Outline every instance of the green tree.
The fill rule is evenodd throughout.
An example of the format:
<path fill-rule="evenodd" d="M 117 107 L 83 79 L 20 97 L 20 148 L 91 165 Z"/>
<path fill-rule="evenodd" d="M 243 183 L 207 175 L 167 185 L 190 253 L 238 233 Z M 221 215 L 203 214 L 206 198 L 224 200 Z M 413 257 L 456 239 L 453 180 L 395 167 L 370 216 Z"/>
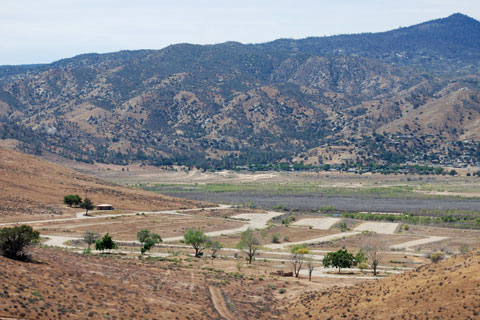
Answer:
<path fill-rule="evenodd" d="M 307 249 L 305 245 L 306 244 L 299 244 L 291 247 L 291 257 L 293 268 L 293 270 L 295 277 L 298 277 L 303 264 L 305 259 L 305 255 L 309 253 L 308 247 Z"/>
<path fill-rule="evenodd" d="M 159 242 L 163 242 L 161 236 L 155 233 L 150 233 L 149 229 L 145 229 L 140 231 L 137 234 L 137 238 L 140 243 L 142 243 L 141 253 L 143 254 L 147 251 L 148 251 Z"/>
<path fill-rule="evenodd" d="M 143 244 L 147 238 L 148 239 L 150 236 L 150 231 L 147 229 L 145 229 L 138 232 L 137 233 L 137 240 L 141 243 Z"/>
<path fill-rule="evenodd" d="M 223 246 L 219 241 L 215 240 L 216 241 L 210 240 L 209 240 L 207 244 L 207 246 L 211 251 L 211 256 L 212 258 L 216 258 L 216 255 L 217 251 L 223 248 Z"/>
<path fill-rule="evenodd" d="M 240 242 L 237 244 L 237 248 L 244 251 L 247 255 L 249 263 L 250 264 L 251 264 L 253 259 L 257 252 L 261 244 L 261 242 L 258 238 L 253 229 L 249 228 L 246 231 L 242 232 Z"/>
<path fill-rule="evenodd" d="M 350 268 L 352 267 L 354 258 L 352 254 L 345 249 L 341 249 L 339 250 L 334 252 L 330 252 L 324 257 L 323 261 L 322 261 L 325 268 L 327 268 L 331 266 L 339 269 L 339 273 L 341 272 L 341 268 Z"/>
<path fill-rule="evenodd" d="M 96 240 L 95 245 L 95 249 L 103 252 L 104 250 L 108 250 L 117 249 L 118 247 L 116 243 L 109 234 L 110 233 L 106 233 L 103 238 L 99 239 Z"/>
<path fill-rule="evenodd" d="M 66 204 L 72 207 L 72 205 L 78 206 L 82 201 L 81 197 L 77 195 L 65 195 L 64 198 L 64 204 Z"/>
<path fill-rule="evenodd" d="M 0 229 L 0 253 L 4 256 L 11 259 L 22 260 L 27 260 L 28 258 L 24 251 L 25 248 L 31 244 L 39 241 L 39 232 L 33 230 L 32 226 L 23 225 L 19 226 L 16 226 L 12 228 L 4 228 Z"/>
<path fill-rule="evenodd" d="M 88 216 L 88 211 L 94 209 L 94 205 L 92 201 L 88 198 L 85 198 L 81 204 L 80 203 L 80 207 L 86 210 L 86 211 L 85 215 Z"/>
<path fill-rule="evenodd" d="M 367 257 L 366 257 L 364 252 L 362 248 L 360 248 L 356 255 L 355 254 L 354 261 L 359 265 L 367 262 Z"/>
<path fill-rule="evenodd" d="M 192 246 L 194 248 L 195 252 L 195 257 L 200 257 L 203 253 L 203 251 L 206 247 L 208 243 L 208 238 L 201 230 L 195 229 L 188 229 L 184 236 L 185 243 Z"/>
<path fill-rule="evenodd" d="M 91 244 L 95 243 L 96 241 L 100 236 L 98 233 L 91 231 L 86 231 L 84 234 L 83 238 L 86 243 L 88 244 L 88 248 L 90 248 Z"/>

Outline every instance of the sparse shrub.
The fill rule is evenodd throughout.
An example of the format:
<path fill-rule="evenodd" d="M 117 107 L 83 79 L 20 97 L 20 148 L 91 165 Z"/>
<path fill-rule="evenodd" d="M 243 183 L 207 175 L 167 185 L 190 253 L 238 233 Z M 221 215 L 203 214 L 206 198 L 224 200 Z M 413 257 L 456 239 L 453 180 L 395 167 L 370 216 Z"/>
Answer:
<path fill-rule="evenodd" d="M 354 258 L 356 263 L 359 265 L 359 264 L 366 263 L 367 261 L 367 257 L 366 257 L 364 252 L 362 248 L 357 252 L 357 253 Z"/>
<path fill-rule="evenodd" d="M 283 240 L 285 241 L 283 242 L 289 242 L 290 240 L 288 235 L 285 235 Z"/>
<path fill-rule="evenodd" d="M 327 213 L 336 211 L 336 207 L 334 206 L 324 206 L 320 208 L 319 209 L 320 212 Z"/>
<path fill-rule="evenodd" d="M 280 288 L 279 291 L 280 294 L 284 294 L 286 291 L 286 289 L 284 288 Z"/>
<path fill-rule="evenodd" d="M 340 230 L 343 232 L 349 230 L 349 229 L 346 222 L 341 222 L 339 226 Z"/>
<path fill-rule="evenodd" d="M 280 243 L 280 234 L 276 233 L 274 233 L 271 237 L 272 242 L 275 243 Z"/>
<path fill-rule="evenodd" d="M 83 250 L 83 254 L 84 254 L 86 255 L 91 254 L 91 248 L 89 247 Z"/>
<path fill-rule="evenodd" d="M 282 204 L 277 204 L 273 206 L 272 207 L 273 210 L 282 211 L 287 211 L 288 209 L 288 207 L 286 205 Z"/>
<path fill-rule="evenodd" d="M 401 230 L 402 231 L 408 231 L 409 229 L 409 225 L 407 224 L 403 224 Z"/>
<path fill-rule="evenodd" d="M 358 264 L 358 268 L 363 272 L 366 269 L 368 269 L 368 263 L 366 262 L 362 262 Z"/>
<path fill-rule="evenodd" d="M 469 246 L 466 244 L 462 244 L 459 249 L 460 253 L 464 254 L 469 252 L 470 250 Z"/>
<path fill-rule="evenodd" d="M 223 244 L 221 243 L 217 240 L 214 241 L 209 239 L 207 242 L 207 246 L 211 251 L 211 256 L 212 258 L 216 258 L 216 255 L 217 251 L 223 248 Z"/>
<path fill-rule="evenodd" d="M 240 262 L 237 262 L 236 266 L 238 271 L 241 272 L 243 265 L 243 263 L 239 261 Z"/>
<path fill-rule="evenodd" d="M 118 247 L 115 241 L 113 241 L 113 240 L 109 234 L 110 233 L 106 233 L 102 239 L 97 239 L 95 243 L 95 249 L 103 252 L 104 250 L 108 250 L 117 249 Z"/>
<path fill-rule="evenodd" d="M 100 237 L 98 233 L 91 231 L 86 231 L 84 234 L 83 239 L 88 245 L 88 249 L 90 249 L 91 244 L 95 243 L 96 240 Z"/>
<path fill-rule="evenodd" d="M 440 252 L 435 253 L 431 254 L 429 258 L 430 258 L 433 263 L 436 263 L 444 259 L 445 258 L 445 254 Z"/>
<path fill-rule="evenodd" d="M 22 225 L 11 228 L 4 228 L 0 229 L 0 253 L 4 256 L 11 259 L 22 260 L 27 260 L 28 258 L 24 251 L 25 247 L 29 246 L 30 244 L 35 243 L 39 241 L 39 235 L 40 235 L 38 231 L 34 231 L 32 227 L 27 225 Z"/>

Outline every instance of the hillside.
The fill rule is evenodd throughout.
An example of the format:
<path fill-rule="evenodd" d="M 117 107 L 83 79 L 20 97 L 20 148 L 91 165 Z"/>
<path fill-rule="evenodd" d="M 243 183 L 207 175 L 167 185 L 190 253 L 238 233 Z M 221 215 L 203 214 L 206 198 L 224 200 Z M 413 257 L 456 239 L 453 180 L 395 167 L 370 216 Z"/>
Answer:
<path fill-rule="evenodd" d="M 0 198 L 0 218 L 5 219 L 10 216 L 29 215 L 72 214 L 83 209 L 66 209 L 63 204 L 63 196 L 67 194 L 77 194 L 83 197 L 87 196 L 92 199 L 95 204 L 106 203 L 112 204 L 118 209 L 141 210 L 153 210 L 198 207 L 203 203 L 181 199 L 177 199 L 141 190 L 127 188 L 90 177 L 45 161 L 38 158 L 5 148 L 0 148 Z"/>
<path fill-rule="evenodd" d="M 424 265 L 412 271 L 399 275 L 392 276 L 378 281 L 366 282 L 360 285 L 343 289 L 332 289 L 321 292 L 307 292 L 289 307 L 290 312 L 298 319 L 335 319 L 339 318 L 358 319 L 477 319 L 480 311 L 478 303 L 480 294 L 478 288 L 480 284 L 478 275 L 480 270 L 480 252 L 475 252 L 465 255 L 460 255 L 436 264 Z"/>
<path fill-rule="evenodd" d="M 34 263 L 25 263 L 0 257 L 1 302 L 0 318 L 17 319 L 200 319 L 223 319 L 217 308 L 219 301 L 236 301 L 229 306 L 235 310 L 235 319 L 285 319 L 278 310 L 277 301 L 272 290 L 268 289 L 267 284 L 274 281 L 250 281 L 248 286 L 244 285 L 245 280 L 204 270 L 182 267 L 175 263 L 167 261 L 144 262 L 137 259 L 122 259 L 118 257 L 101 257 L 80 255 L 52 249 L 34 249 L 33 254 Z"/>
<path fill-rule="evenodd" d="M 45 65 L 0 67 L 0 139 L 18 140 L 18 149 L 38 155 L 48 151 L 78 161 L 125 164 L 136 161 L 156 165 L 178 164 L 206 168 L 230 168 L 242 165 L 286 162 L 333 163 L 395 162 L 399 155 L 407 155 L 408 160 L 443 161 L 446 165 L 462 154 L 473 164 L 480 160 L 478 145 L 480 133 L 474 124 L 479 120 L 480 66 L 480 22 L 459 13 L 449 17 L 383 33 L 351 35 L 295 40 L 279 40 L 268 43 L 246 45 L 234 42 L 212 45 L 176 44 L 160 50 L 124 51 L 106 54 L 86 54 Z M 347 147 L 350 156 L 337 160 L 326 150 L 332 147 Z M 436 117 L 447 119 L 445 125 L 430 126 L 425 115 L 430 113 L 435 108 Z M 381 146 L 370 145 L 370 141 L 377 133 L 382 135 Z M 403 141 L 401 137 L 414 135 L 420 142 Z M 460 96 L 454 93 L 459 90 L 467 90 Z M 461 145 L 465 139 L 474 145 Z"/>

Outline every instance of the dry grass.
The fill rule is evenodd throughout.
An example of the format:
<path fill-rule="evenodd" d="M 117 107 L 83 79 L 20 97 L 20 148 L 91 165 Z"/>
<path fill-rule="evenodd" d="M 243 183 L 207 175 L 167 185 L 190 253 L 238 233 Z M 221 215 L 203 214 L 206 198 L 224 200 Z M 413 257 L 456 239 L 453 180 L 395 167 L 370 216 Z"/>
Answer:
<path fill-rule="evenodd" d="M 272 288 L 289 285 L 272 279 L 259 280 L 258 276 L 249 279 L 229 274 L 217 269 L 208 270 L 199 262 L 151 262 L 111 257 L 84 256 L 51 249 L 35 249 L 32 256 L 39 263 L 24 263 L 0 257 L 0 294 L 1 300 L 0 317 L 43 319 L 206 319 L 216 319 L 221 318 L 215 307 L 210 292 L 210 287 L 217 288 L 224 300 L 224 304 L 237 319 L 286 319 L 285 314 Z"/>
<path fill-rule="evenodd" d="M 480 269 L 480 251 L 463 256 L 458 256 L 436 264 L 424 265 L 410 272 L 373 282 L 368 282 L 346 289 L 332 289 L 320 292 L 307 292 L 289 307 L 292 317 L 303 319 L 311 318 L 316 319 L 416 319 L 478 319 L 480 311 L 478 302 L 480 298 L 480 284 L 477 280 Z"/>
<path fill-rule="evenodd" d="M 138 210 L 153 210 L 190 208 L 208 205 L 200 202 L 169 197 L 141 190 L 128 188 L 87 176 L 43 160 L 8 149 L 0 148 L 0 199 L 0 217 L 16 216 L 15 221 L 22 215 L 26 219 L 32 219 L 31 215 L 62 214 L 71 215 L 80 209 L 72 209 L 63 207 L 63 196 L 67 194 L 78 194 L 83 197 L 87 196 L 92 199 L 94 203 L 112 203 L 117 209 Z"/>

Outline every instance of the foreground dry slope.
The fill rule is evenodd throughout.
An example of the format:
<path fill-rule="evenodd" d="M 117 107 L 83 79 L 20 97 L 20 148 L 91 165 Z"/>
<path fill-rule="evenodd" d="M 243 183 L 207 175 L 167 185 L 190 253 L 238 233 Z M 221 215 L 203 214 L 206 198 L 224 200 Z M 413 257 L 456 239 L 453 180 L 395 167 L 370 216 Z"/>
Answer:
<path fill-rule="evenodd" d="M 436 264 L 424 265 L 413 271 L 404 274 L 343 289 L 333 289 L 321 292 L 309 292 L 304 294 L 294 303 L 290 307 L 291 314 L 300 319 L 338 319 L 342 318 L 349 319 L 480 319 L 480 251 L 465 255 L 460 255 Z"/>
<path fill-rule="evenodd" d="M 34 249 L 33 254 L 34 263 L 25 263 L 0 257 L 0 318 L 17 319 L 193 319 L 285 319 L 277 308 L 279 304 L 268 284 L 280 285 L 273 281 L 246 280 L 238 279 L 222 272 L 213 272 L 195 267 L 182 267 L 173 262 L 143 262 L 138 260 L 107 257 L 86 256 L 49 249 Z"/>
<path fill-rule="evenodd" d="M 62 204 L 64 194 L 78 194 L 84 197 L 85 193 L 97 204 L 102 203 L 110 203 L 120 209 L 143 210 L 154 210 L 174 208 L 188 208 L 200 206 L 199 202 L 178 199 L 140 190 L 127 188 L 84 175 L 74 171 L 45 161 L 33 156 L 27 155 L 5 148 L 0 148 L 0 217 L 31 214 L 30 215 L 65 212 L 65 209 Z"/>

